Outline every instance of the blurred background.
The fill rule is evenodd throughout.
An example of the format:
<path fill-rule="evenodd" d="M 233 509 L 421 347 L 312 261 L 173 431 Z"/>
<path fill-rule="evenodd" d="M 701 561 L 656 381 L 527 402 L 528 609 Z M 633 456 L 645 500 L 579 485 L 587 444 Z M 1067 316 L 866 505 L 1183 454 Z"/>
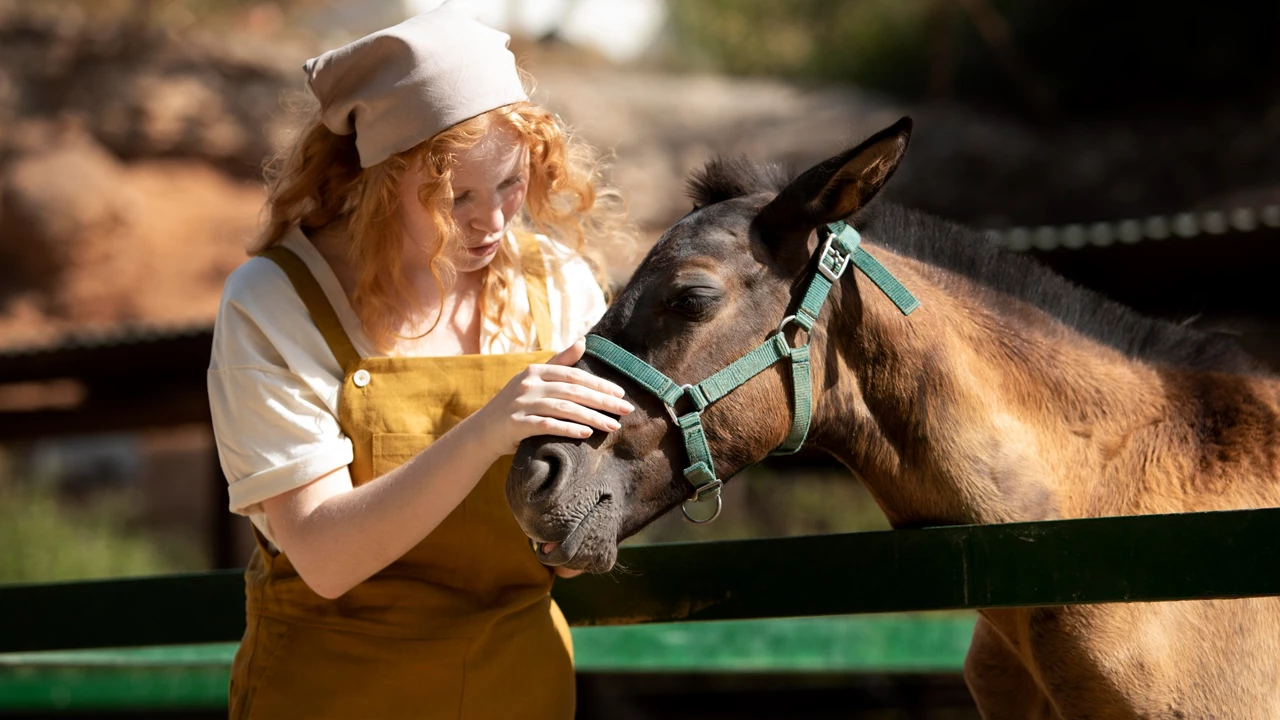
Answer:
<path fill-rule="evenodd" d="M 1199 3 L 1182 0 L 791 0 L 469 0 L 477 17 L 514 35 L 513 50 L 538 82 L 535 98 L 560 114 L 588 141 L 614 154 L 612 172 L 649 244 L 688 209 L 683 179 L 714 153 L 739 154 L 803 169 L 908 114 L 917 122 L 911 151 L 886 193 L 890 199 L 987 230 L 991 241 L 1037 257 L 1071 278 L 1143 311 L 1232 333 L 1273 368 L 1280 366 L 1280 313 L 1271 297 L 1280 249 L 1280 9 L 1276 2 Z M 204 381 L 212 325 L 223 280 L 241 262 L 263 202 L 259 168 L 286 130 L 281 99 L 302 89 L 301 63 L 314 55 L 438 4 L 428 0 L 0 0 L 0 584 L 189 571 L 243 566 L 252 545 L 247 522 L 226 512 L 226 488 L 213 451 Z M 723 519 L 702 529 L 665 517 L 635 540 L 647 542 L 853 531 L 888 527 L 863 489 L 841 468 L 807 457 L 750 469 L 729 485 Z M 889 709 L 942 688 L 813 678 L 752 682 L 798 698 L 881 697 Z M 642 686 L 595 679 L 602 696 Z M 622 284 L 633 267 L 620 261 L 610 275 Z M 677 691 L 650 677 L 654 697 Z M 961 695 L 953 716 L 970 718 Z"/>

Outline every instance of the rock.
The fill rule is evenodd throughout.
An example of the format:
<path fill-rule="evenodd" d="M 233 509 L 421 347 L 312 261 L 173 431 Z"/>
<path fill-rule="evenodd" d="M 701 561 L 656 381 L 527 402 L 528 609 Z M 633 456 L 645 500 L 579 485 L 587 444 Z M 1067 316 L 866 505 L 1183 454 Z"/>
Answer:
<path fill-rule="evenodd" d="M 128 186 L 122 165 L 74 121 L 49 126 L 29 125 L 17 136 L 21 146 L 11 149 L 12 159 L 0 172 L 0 258 L 32 286 L 52 289 L 71 267 L 99 262 L 111 253 L 107 245 L 91 250 L 85 246 L 89 240 L 117 235 L 125 230 L 140 201 Z"/>

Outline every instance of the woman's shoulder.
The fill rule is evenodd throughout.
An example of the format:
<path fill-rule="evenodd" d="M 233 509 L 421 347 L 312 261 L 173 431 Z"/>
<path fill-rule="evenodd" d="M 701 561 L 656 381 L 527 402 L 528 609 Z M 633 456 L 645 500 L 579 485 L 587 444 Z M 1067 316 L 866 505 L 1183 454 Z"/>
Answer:
<path fill-rule="evenodd" d="M 255 256 L 240 265 L 226 278 L 215 325 L 215 365 L 234 365 L 249 362 L 243 355 L 251 348 L 257 349 L 249 355 L 265 354 L 274 357 L 278 354 L 268 349 L 285 341 L 308 323 L 308 313 L 284 271 L 275 262 L 265 257 Z"/>
<path fill-rule="evenodd" d="M 225 281 L 219 311 L 220 316 L 230 309 L 269 321 L 273 317 L 293 323 L 300 316 L 308 315 L 305 305 L 284 267 L 269 256 L 274 252 L 287 251 L 306 264 L 305 251 L 308 247 L 298 243 L 290 233 L 277 245 L 251 257 L 232 272 Z"/>
<path fill-rule="evenodd" d="M 279 300 L 282 294 L 295 295 L 292 286 L 282 267 L 266 257 L 260 255 L 251 257 L 229 274 L 224 284 L 222 299 L 223 305 L 232 304 L 257 306 Z"/>

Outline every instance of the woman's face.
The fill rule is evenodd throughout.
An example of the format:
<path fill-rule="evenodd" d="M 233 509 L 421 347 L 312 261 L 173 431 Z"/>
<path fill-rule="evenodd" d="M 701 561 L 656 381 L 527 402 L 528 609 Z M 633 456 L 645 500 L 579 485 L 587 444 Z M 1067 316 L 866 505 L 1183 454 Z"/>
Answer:
<path fill-rule="evenodd" d="M 525 202 L 528 183 L 528 151 L 513 130 L 494 122 L 480 142 L 458 154 L 452 181 L 454 200 L 451 216 L 462 233 L 460 253 L 451 259 L 459 273 L 473 272 L 484 268 L 493 260 L 512 220 Z M 417 198 L 418 189 L 424 179 L 421 170 L 407 172 L 401 183 L 400 212 L 409 245 L 432 253 L 438 241 L 438 233 L 429 215 Z"/>

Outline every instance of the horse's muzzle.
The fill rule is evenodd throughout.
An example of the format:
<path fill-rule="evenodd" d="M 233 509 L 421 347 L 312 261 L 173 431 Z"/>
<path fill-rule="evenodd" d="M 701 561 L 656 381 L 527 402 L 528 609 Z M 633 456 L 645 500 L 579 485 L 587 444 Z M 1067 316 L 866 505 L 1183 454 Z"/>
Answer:
<path fill-rule="evenodd" d="M 557 520 L 565 515 L 561 511 L 568 499 L 565 492 L 566 478 L 572 477 L 575 454 L 571 445 L 546 436 L 528 439 L 521 443 L 514 457 L 506 485 L 506 497 L 516 520 L 529 537 L 540 542 L 560 542 L 574 529 L 570 525 Z"/>

